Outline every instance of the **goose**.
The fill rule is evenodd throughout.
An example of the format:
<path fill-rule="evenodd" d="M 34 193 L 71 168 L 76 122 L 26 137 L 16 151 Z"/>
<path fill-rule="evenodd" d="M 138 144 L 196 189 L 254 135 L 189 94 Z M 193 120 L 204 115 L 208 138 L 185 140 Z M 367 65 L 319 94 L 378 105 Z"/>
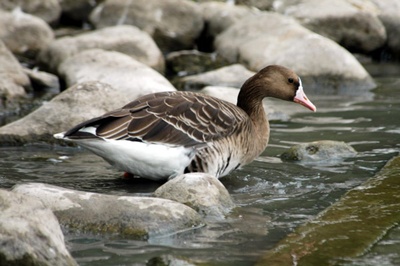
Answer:
<path fill-rule="evenodd" d="M 268 143 L 270 132 L 268 119 L 263 107 L 262 100 L 266 97 L 272 97 L 300 104 L 315 112 L 317 108 L 305 95 L 300 77 L 291 70 L 285 67 L 276 65 L 271 65 L 262 69 L 243 84 L 239 92 L 236 105 L 220 99 L 200 93 L 185 91 L 175 91 L 161 92 L 145 95 L 127 104 L 121 108 L 81 123 L 65 132 L 55 134 L 54 138 L 74 142 L 99 156 L 112 165 L 128 174 L 139 177 L 158 181 L 173 178 L 183 173 L 198 172 L 208 173 L 218 178 L 225 176 L 234 170 L 251 162 L 264 151 Z"/>

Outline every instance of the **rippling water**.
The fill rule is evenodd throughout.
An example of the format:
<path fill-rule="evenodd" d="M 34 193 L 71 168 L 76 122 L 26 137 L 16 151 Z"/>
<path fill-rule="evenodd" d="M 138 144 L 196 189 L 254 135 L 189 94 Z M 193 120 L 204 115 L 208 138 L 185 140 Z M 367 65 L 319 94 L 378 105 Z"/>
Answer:
<path fill-rule="evenodd" d="M 288 121 L 272 121 L 271 126 L 271 136 L 269 148 L 253 163 L 221 180 L 230 192 L 238 207 L 224 222 L 211 222 L 205 227 L 175 235 L 155 238 L 145 241 L 134 241 L 115 238 L 109 239 L 98 236 L 66 235 L 67 243 L 73 255 L 80 265 L 142 265 L 154 257 L 162 255 L 173 255 L 177 257 L 186 257 L 197 262 L 208 262 L 212 265 L 252 265 L 264 251 L 270 248 L 298 225 L 311 218 L 338 199 L 348 190 L 358 185 L 376 173 L 388 160 L 400 151 L 400 120 L 398 115 L 400 110 L 400 78 L 379 78 L 380 87 L 371 92 L 363 95 L 348 96 L 309 96 L 318 107 L 318 113 L 304 112 L 293 117 Z M 150 195 L 161 184 L 149 181 L 143 182 L 124 181 L 120 178 L 121 174 L 97 157 L 79 148 L 52 146 L 45 144 L 34 144 L 21 147 L 0 147 L 0 187 L 9 188 L 18 183 L 35 182 L 42 182 L 74 189 L 118 195 Z M 350 159 L 303 164 L 299 163 L 282 162 L 278 156 L 293 144 L 325 139 L 344 141 L 352 145 L 358 152 L 357 156 Z M 400 254 L 395 253 L 400 249 L 399 228 L 394 228 L 369 254 L 351 263 L 366 264 L 383 257 L 386 265 L 396 265 L 400 263 Z"/>

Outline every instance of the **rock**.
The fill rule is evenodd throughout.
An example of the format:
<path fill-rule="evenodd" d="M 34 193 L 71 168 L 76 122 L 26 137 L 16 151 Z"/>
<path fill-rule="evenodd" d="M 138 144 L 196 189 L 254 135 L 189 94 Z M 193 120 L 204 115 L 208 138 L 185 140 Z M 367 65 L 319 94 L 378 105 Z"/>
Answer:
<path fill-rule="evenodd" d="M 25 89 L 30 88 L 30 82 L 28 76 L 24 73 L 23 69 L 17 60 L 13 55 L 7 48 L 1 40 L 0 42 L 0 100 L 0 107 L 11 104 L 19 98 L 27 96 Z"/>
<path fill-rule="evenodd" d="M 255 10 L 245 6 L 241 6 L 233 5 L 228 3 L 216 2 L 205 2 L 200 5 L 205 23 L 205 27 L 204 31 L 207 38 L 213 39 L 219 34 L 235 23 L 237 21 L 248 16 L 259 13 Z"/>
<path fill-rule="evenodd" d="M 38 200 L 32 197 L 18 194 L 19 193 L 10 192 L 0 189 L 0 265 L 42 265 L 46 266 L 59 265 L 78 265 L 69 253 L 65 246 L 64 239 L 59 223 L 53 213 Z"/>
<path fill-rule="evenodd" d="M 54 41 L 45 49 L 39 54 L 38 59 L 41 63 L 47 65 L 50 70 L 56 71 L 60 64 L 67 59 L 85 50 L 97 48 L 105 50 L 110 50 L 120 52 L 126 54 L 147 65 L 161 72 L 164 72 L 164 58 L 156 44 L 147 33 L 133 26 L 123 25 L 121 26 L 110 27 L 86 33 L 82 33 L 73 37 L 63 37 Z"/>
<path fill-rule="evenodd" d="M 357 154 L 353 147 L 346 143 L 341 141 L 321 140 L 323 141 L 314 141 L 316 142 L 298 144 L 293 146 L 287 151 L 282 154 L 281 157 L 283 160 L 300 161 L 305 162 L 332 161 L 339 160 L 344 158 L 353 157 Z"/>
<path fill-rule="evenodd" d="M 183 88 L 185 90 L 198 90 L 206 86 L 224 86 L 240 88 L 246 80 L 255 74 L 254 72 L 247 70 L 243 65 L 237 64 L 224 67 L 211 71 L 195 75 L 186 76 L 181 79 L 180 84 L 181 82 L 180 88 Z"/>
<path fill-rule="evenodd" d="M 36 69 L 23 68 L 24 73 L 28 76 L 32 85 L 35 89 L 40 90 L 49 88 L 57 90 L 61 89 L 60 88 L 59 80 L 57 76 L 46 72 L 40 71 L 39 70 L 35 68 Z"/>
<path fill-rule="evenodd" d="M 48 23 L 53 23 L 57 22 L 61 14 L 61 7 L 59 2 L 62 2 L 58 0 L 25 0 L 11 1 L 7 0 L 5 1 L 0 1 L 0 9 L 11 11 L 15 9 L 20 9 L 24 12 L 38 17 L 42 19 Z"/>
<path fill-rule="evenodd" d="M 117 52 L 106 51 L 99 49 L 94 49 L 90 50 L 86 50 L 71 57 L 66 60 L 59 66 L 58 71 L 65 80 L 68 87 L 78 83 L 95 80 L 107 83 L 120 90 L 125 97 L 126 101 L 132 100 L 146 94 L 162 91 L 171 91 L 176 89 L 169 83 L 169 81 L 157 72 L 149 67 L 124 54 Z"/>
<path fill-rule="evenodd" d="M 51 101 L 47 102 L 31 113 L 24 117 L 0 128 L 0 141 L 12 143 L 22 143 L 35 140 L 42 140 L 50 142 L 54 141 L 52 134 L 66 130 L 79 123 L 110 111 L 121 107 L 130 101 L 145 94 L 161 91 L 174 90 L 174 88 L 157 72 L 127 56 L 116 52 L 107 52 L 100 50 L 90 50 L 83 52 L 94 56 L 89 58 L 84 55 L 71 63 L 72 70 L 67 70 L 73 73 L 67 75 L 70 84 L 80 83 L 71 87 L 55 97 Z M 95 60 L 97 54 L 105 62 L 91 62 L 91 60 Z M 103 80 L 113 85 L 113 87 L 107 84 L 89 80 Z M 88 60 L 88 64 L 78 60 L 85 58 Z M 107 57 L 114 59 L 116 61 L 107 61 Z M 98 51 L 102 52 L 101 54 L 95 53 Z M 104 73 L 108 74 L 104 78 Z"/>
<path fill-rule="evenodd" d="M 252 16 L 239 21 L 217 36 L 215 43 L 218 52 L 230 62 L 238 62 L 247 66 L 250 70 L 257 71 L 268 65 L 277 64 L 290 67 L 301 77 L 304 85 L 314 93 L 333 94 L 341 93 L 358 94 L 374 87 L 375 84 L 370 76 L 353 55 L 334 42 L 320 35 L 311 32 L 292 19 L 275 13 L 264 12 L 258 16 Z"/>
<path fill-rule="evenodd" d="M 29 56 L 33 56 L 40 50 L 46 46 L 54 37 L 53 31 L 48 24 L 39 18 L 22 12 L 18 8 L 12 12 L 8 12 L 0 10 L 0 38 L 12 53 L 16 54 L 20 54 Z"/>
<path fill-rule="evenodd" d="M 235 206 L 228 192 L 221 182 L 215 177 L 205 173 L 189 173 L 187 174 L 179 175 L 158 188 L 154 193 L 156 197 L 173 200 L 184 204 L 192 208 L 205 217 L 212 218 L 221 219 Z"/>
<path fill-rule="evenodd" d="M 16 185 L 12 191 L 22 194 L 31 196 L 41 200 L 43 204 L 52 210 L 57 217 L 61 225 L 70 230 L 84 233 L 116 235 L 128 238 L 139 239 L 145 239 L 154 236 L 174 233 L 179 231 L 192 229 L 202 225 L 201 217 L 192 209 L 182 204 L 170 200 L 146 197 L 117 196 L 77 191 L 49 185 L 37 183 Z"/>
<path fill-rule="evenodd" d="M 377 16 L 378 10 L 369 1 L 359 1 L 355 4 L 348 0 L 338 0 L 334 2 L 327 0 L 308 0 L 299 2 L 285 1 L 287 4 L 283 9 L 281 6 L 281 11 L 285 14 L 296 18 L 304 26 L 317 33 L 333 40 L 351 51 L 367 53 L 371 52 L 383 46 L 386 40 L 386 33 L 385 28 Z"/>
<path fill-rule="evenodd" d="M 99 0 L 62 0 L 60 3 L 62 10 L 62 15 L 70 20 L 77 22 L 85 22 L 89 21 L 89 15 L 94 8 L 95 8 L 97 3 L 101 1 Z"/>
<path fill-rule="evenodd" d="M 96 7 L 90 16 L 90 21 L 98 28 L 123 24 L 133 25 L 149 33 L 163 51 L 173 51 L 185 49 L 193 49 L 195 41 L 202 31 L 203 25 L 203 21 L 200 9 L 197 4 L 186 0 L 165 0 L 161 1 L 155 0 L 137 0 L 133 1 L 127 0 L 106 0 Z"/>
<path fill-rule="evenodd" d="M 400 202 L 399 190 L 400 186 L 399 178 L 400 166 L 400 157 L 397 156 L 388 162 L 379 173 L 362 184 L 348 191 L 345 195 L 311 219 L 298 227 L 284 238 L 274 248 L 269 248 L 265 255 L 255 264 L 256 266 L 305 265 L 365 265 L 366 260 L 364 254 L 372 254 L 371 247 L 376 246 L 378 242 L 383 242 L 381 237 L 386 235 L 394 228 L 398 227 L 400 220 L 399 214 Z M 371 260 L 369 265 L 386 265 L 378 260 L 383 257 L 376 256 L 377 260 Z M 397 248 L 393 246 L 392 254 L 396 254 Z M 397 264 L 388 260 L 389 265 Z M 359 261 L 360 256 L 364 258 Z"/>
<path fill-rule="evenodd" d="M 275 2 L 275 0 L 237 0 L 234 2 L 238 5 L 244 5 L 257 8 L 257 9 L 264 10 L 272 10 Z"/>
<path fill-rule="evenodd" d="M 369 0 L 376 5 L 379 10 L 379 18 L 382 22 L 385 27 L 387 35 L 387 42 L 386 44 L 390 51 L 392 53 L 398 58 L 400 59 L 400 15 L 399 17 L 400 11 L 400 2 L 396 0 L 387 0 L 383 1 L 379 0 Z"/>
<path fill-rule="evenodd" d="M 166 57 L 167 66 L 170 73 L 175 75 L 182 76 L 191 75 L 205 72 L 217 68 L 227 65 L 227 61 L 222 58 L 216 53 L 208 53 L 200 52 L 196 50 L 183 50 L 169 53 Z"/>

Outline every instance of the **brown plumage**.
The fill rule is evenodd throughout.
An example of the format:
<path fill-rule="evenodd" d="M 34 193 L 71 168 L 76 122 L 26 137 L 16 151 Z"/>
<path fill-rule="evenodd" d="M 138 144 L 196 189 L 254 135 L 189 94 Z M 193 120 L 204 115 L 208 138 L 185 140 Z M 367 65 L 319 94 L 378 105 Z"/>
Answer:
<path fill-rule="evenodd" d="M 172 177 L 185 172 L 207 172 L 216 176 L 220 177 L 241 166 L 250 162 L 262 152 L 267 145 L 269 136 L 269 124 L 263 108 L 262 101 L 264 97 L 273 97 L 285 100 L 299 102 L 315 112 L 315 107 L 305 96 L 300 79 L 295 73 L 288 69 L 280 66 L 270 66 L 263 69 L 244 83 L 239 93 L 237 105 L 207 95 L 191 92 L 164 92 L 146 95 L 135 100 L 121 108 L 80 124 L 64 133 L 56 134 L 55 137 L 74 141 L 87 148 L 122 170 L 150 179 L 162 179 Z"/>

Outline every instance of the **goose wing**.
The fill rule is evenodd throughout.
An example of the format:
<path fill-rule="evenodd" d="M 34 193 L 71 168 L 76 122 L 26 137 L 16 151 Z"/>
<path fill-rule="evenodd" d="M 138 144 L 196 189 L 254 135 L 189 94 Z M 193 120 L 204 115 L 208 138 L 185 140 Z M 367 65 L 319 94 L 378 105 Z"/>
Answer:
<path fill-rule="evenodd" d="M 186 146 L 199 145 L 231 135 L 241 123 L 248 119 L 247 114 L 235 105 L 206 95 L 188 92 L 162 92 L 144 96 L 128 104 L 120 109 L 107 113 L 101 117 L 95 118 L 78 125 L 65 133 L 65 137 L 77 139 L 98 137 L 106 139 L 122 139 L 155 143 L 162 143 L 172 145 L 181 145 Z"/>

